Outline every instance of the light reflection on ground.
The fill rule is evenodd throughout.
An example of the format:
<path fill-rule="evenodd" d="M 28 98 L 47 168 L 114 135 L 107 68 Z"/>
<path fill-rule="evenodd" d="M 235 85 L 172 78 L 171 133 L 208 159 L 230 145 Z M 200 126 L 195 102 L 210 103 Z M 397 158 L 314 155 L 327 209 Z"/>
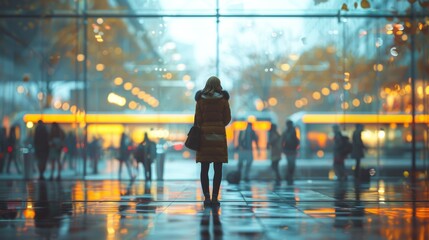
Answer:
<path fill-rule="evenodd" d="M 351 182 L 342 185 L 332 181 L 299 181 L 292 187 L 286 186 L 276 187 L 270 182 L 250 182 L 250 184 L 228 185 L 225 181 L 221 191 L 222 207 L 218 210 L 203 209 L 201 198 L 200 183 L 196 181 L 171 181 L 157 182 L 104 180 L 100 181 L 0 181 L 0 233 L 3 239 L 29 239 L 56 238 L 79 239 L 85 238 L 110 239 L 126 238 L 131 239 L 208 239 L 212 236 L 222 239 L 286 239 L 284 237 L 322 239 L 340 238 L 397 239 L 426 239 L 429 234 L 429 217 L 428 184 L 420 181 L 416 187 L 411 188 L 408 183 L 388 181 L 373 181 L 370 186 L 357 187 Z"/>

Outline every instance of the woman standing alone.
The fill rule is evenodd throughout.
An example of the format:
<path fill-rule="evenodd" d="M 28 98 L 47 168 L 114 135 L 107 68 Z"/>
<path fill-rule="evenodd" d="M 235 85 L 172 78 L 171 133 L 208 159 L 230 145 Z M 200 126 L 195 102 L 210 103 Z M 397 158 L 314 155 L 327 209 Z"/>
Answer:
<path fill-rule="evenodd" d="M 212 75 L 207 81 L 204 89 L 197 92 L 195 96 L 196 104 L 196 109 L 195 116 L 196 124 L 200 127 L 202 132 L 200 149 L 197 151 L 196 158 L 196 162 L 201 162 L 201 171 L 200 175 L 202 190 L 205 198 L 204 205 L 206 207 L 211 205 L 218 208 L 220 205 L 218 198 L 222 175 L 222 164 L 228 162 L 228 157 L 226 135 L 225 127 L 228 125 L 231 120 L 231 115 L 229 103 L 229 95 L 227 91 L 222 90 L 220 79 Z M 209 184 L 209 179 L 208 174 L 210 163 L 213 163 L 214 167 L 214 173 L 212 195 L 210 199 Z"/>

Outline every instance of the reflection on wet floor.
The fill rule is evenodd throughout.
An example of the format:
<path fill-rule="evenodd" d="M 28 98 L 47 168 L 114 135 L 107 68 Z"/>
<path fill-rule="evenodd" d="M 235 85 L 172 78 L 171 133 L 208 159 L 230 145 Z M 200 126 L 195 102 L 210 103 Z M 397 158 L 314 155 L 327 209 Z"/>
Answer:
<path fill-rule="evenodd" d="M 229 185 L 225 182 L 221 190 L 221 209 L 204 209 L 199 181 L 171 181 L 157 182 L 104 180 L 106 181 L 0 181 L 0 235 L 2 239 L 284 239 L 288 238 L 301 239 L 429 239 L 429 191 L 427 182 L 419 182 L 415 187 L 405 182 L 389 180 L 374 181 L 369 185 L 356 186 L 351 182 L 342 184 L 331 181 L 297 181 L 294 186 L 283 186 L 277 187 L 271 182 L 254 182 L 238 185 Z"/>

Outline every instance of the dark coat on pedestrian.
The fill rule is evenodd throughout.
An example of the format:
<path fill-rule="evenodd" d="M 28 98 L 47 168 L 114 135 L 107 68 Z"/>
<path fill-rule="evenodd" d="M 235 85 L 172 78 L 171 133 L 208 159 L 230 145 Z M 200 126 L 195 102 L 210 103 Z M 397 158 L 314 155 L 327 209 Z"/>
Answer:
<path fill-rule="evenodd" d="M 206 95 L 200 90 L 195 94 L 196 106 L 195 118 L 197 124 L 201 129 L 202 134 L 201 139 L 201 145 L 196 155 L 196 162 L 203 162 L 226 163 L 228 162 L 228 156 L 226 134 L 225 128 L 231 120 L 231 115 L 229 103 L 229 95 L 227 91 L 215 92 L 212 96 Z"/>
<path fill-rule="evenodd" d="M 48 158 L 49 154 L 49 135 L 47 127 L 44 123 L 38 123 L 35 129 L 34 140 L 35 154 L 37 158 L 41 160 L 45 160 Z"/>
<path fill-rule="evenodd" d="M 353 132 L 352 141 L 353 146 L 351 154 L 351 158 L 357 158 L 361 159 L 364 158 L 364 151 L 366 148 L 362 140 L 361 135 L 362 130 L 356 130 Z"/>

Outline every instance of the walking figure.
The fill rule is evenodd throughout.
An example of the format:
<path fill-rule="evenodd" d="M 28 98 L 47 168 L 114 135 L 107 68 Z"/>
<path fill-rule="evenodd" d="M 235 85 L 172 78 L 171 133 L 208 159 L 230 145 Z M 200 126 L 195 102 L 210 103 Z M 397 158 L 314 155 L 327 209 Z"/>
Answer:
<path fill-rule="evenodd" d="M 277 125 L 272 123 L 268 135 L 267 150 L 270 150 L 271 154 L 270 153 L 271 161 L 271 167 L 275 173 L 276 177 L 275 185 L 279 186 L 281 181 L 281 179 L 279 171 L 279 163 L 281 159 L 282 149 L 282 141 L 281 136 L 278 131 L 277 129 Z"/>
<path fill-rule="evenodd" d="M 131 161 L 130 157 L 133 147 L 131 141 L 130 141 L 128 136 L 123 132 L 121 135 L 119 151 L 119 165 L 118 176 L 119 180 L 121 179 L 122 165 L 125 164 L 129 174 L 130 178 L 135 179 L 135 175 L 133 175 L 130 161 Z"/>
<path fill-rule="evenodd" d="M 334 152 L 333 165 L 334 171 L 339 181 L 343 181 L 347 180 L 347 177 L 344 163 L 346 158 L 347 154 L 345 154 L 345 146 L 344 142 L 345 136 L 343 136 L 340 130 L 340 126 L 336 124 L 332 127 L 334 134 L 334 145 L 333 154 Z"/>
<path fill-rule="evenodd" d="M 62 162 L 61 161 L 62 153 L 64 145 L 65 135 L 64 131 L 61 128 L 58 123 L 54 122 L 52 124 L 51 131 L 49 137 L 49 157 L 51 164 L 51 171 L 50 180 L 53 180 L 54 177 L 55 165 L 57 165 L 57 180 L 61 179 Z"/>
<path fill-rule="evenodd" d="M 144 133 L 144 137 L 142 142 L 137 146 L 135 153 L 135 157 L 137 161 L 137 173 L 138 171 L 138 164 L 142 162 L 145 179 L 147 181 L 151 181 L 152 179 L 152 171 L 151 166 L 156 157 L 157 154 L 156 143 L 150 140 L 147 133 Z"/>
<path fill-rule="evenodd" d="M 253 154 L 253 143 L 254 143 L 259 153 L 258 137 L 253 129 L 253 125 L 250 121 L 249 123 L 248 121 L 246 129 L 240 132 L 239 135 L 238 143 L 239 157 L 238 169 L 241 176 L 241 171 L 243 168 L 243 164 L 244 166 L 244 171 L 243 178 L 244 176 L 244 181 L 249 181 L 249 177 L 252 163 L 254 159 Z"/>
<path fill-rule="evenodd" d="M 35 154 L 38 162 L 39 180 L 44 180 L 44 173 L 46 168 L 49 155 L 49 133 L 47 127 L 42 120 L 39 120 L 35 129 L 34 140 Z"/>
<path fill-rule="evenodd" d="M 361 124 L 355 124 L 355 129 L 352 136 L 352 148 L 351 157 L 355 159 L 356 163 L 354 172 L 355 180 L 359 180 L 360 176 L 360 166 L 361 160 L 364 156 L 364 152 L 367 148 L 364 144 L 361 136 L 363 129 L 363 125 Z"/>
<path fill-rule="evenodd" d="M 295 173 L 296 164 L 297 150 L 300 144 L 300 140 L 298 139 L 296 131 L 293 123 L 291 120 L 287 120 L 286 123 L 286 128 L 282 135 L 282 145 L 283 151 L 286 157 L 287 163 L 287 167 L 286 180 L 288 185 L 293 185 L 294 181 L 294 171 Z"/>

